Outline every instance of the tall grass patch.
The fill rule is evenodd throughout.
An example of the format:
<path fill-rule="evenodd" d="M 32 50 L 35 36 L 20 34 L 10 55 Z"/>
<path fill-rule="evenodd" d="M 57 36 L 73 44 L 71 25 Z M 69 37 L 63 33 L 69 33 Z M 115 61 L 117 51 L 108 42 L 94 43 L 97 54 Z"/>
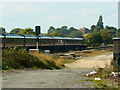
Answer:
<path fill-rule="evenodd" d="M 57 69 L 59 68 L 56 64 L 52 59 L 47 57 L 47 56 L 42 55 L 41 57 L 38 57 L 35 55 L 30 54 L 26 49 L 10 48 L 8 49 L 3 49 L 2 54 L 2 68 L 3 70 L 16 69 L 32 68 L 36 68 L 47 69 L 53 69 L 53 68 Z"/>

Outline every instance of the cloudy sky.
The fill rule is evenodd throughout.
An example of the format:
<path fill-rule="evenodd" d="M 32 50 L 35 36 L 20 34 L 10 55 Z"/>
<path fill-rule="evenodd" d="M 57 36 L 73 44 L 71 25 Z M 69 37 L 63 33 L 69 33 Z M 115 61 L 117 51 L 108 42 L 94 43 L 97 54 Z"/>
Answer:
<path fill-rule="evenodd" d="M 79 29 L 80 28 L 85 27 L 90 28 L 91 25 L 96 25 L 99 15 L 101 15 L 103 16 L 104 26 L 106 26 L 106 25 L 118 27 L 118 3 L 116 2 L 55 2 L 57 3 L 53 2 L 5 2 L 0 4 L 1 13 L 1 17 L 0 19 L 2 23 L 0 23 L 0 28 L 1 26 L 5 28 L 7 32 L 11 31 L 14 28 L 33 28 L 34 30 L 35 25 L 40 25 L 42 28 L 41 32 L 44 33 L 46 33 L 49 27 L 52 26 L 57 27 L 55 28 L 60 27 L 65 25 L 69 27 L 74 27 Z"/>

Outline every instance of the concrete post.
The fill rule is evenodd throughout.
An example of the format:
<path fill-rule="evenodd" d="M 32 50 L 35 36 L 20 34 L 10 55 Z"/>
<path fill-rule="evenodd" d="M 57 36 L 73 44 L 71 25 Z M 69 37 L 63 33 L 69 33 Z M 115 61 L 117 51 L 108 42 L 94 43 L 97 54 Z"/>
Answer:
<path fill-rule="evenodd" d="M 120 38 L 116 37 L 117 38 L 113 38 L 114 42 L 114 48 L 113 61 L 113 68 L 120 68 L 120 66 L 117 65 L 117 61 L 118 55 L 120 51 Z"/>

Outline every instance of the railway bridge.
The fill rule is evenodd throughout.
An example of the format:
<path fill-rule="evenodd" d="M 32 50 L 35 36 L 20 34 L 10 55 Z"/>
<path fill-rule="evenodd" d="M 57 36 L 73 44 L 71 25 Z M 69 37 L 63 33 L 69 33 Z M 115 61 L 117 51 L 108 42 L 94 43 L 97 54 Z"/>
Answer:
<path fill-rule="evenodd" d="M 47 36 L 42 36 L 30 35 L 26 35 L 10 34 L 0 34 L 0 39 L 2 39 L 2 45 L 0 47 L 4 49 L 4 48 L 15 47 L 21 47 L 19 48 L 23 47 L 29 49 L 35 49 L 37 44 L 38 44 L 38 49 L 43 50 L 57 51 L 61 52 L 63 51 L 74 50 L 78 50 L 85 49 L 87 47 L 86 40 L 83 38 L 79 38 L 65 37 L 61 37 L 53 36 L 55 37 Z"/>

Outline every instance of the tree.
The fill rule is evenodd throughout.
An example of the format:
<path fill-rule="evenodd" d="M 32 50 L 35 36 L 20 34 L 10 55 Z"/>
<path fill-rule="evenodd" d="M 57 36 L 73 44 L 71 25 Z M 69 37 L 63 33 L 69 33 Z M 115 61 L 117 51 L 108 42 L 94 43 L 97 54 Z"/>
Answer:
<path fill-rule="evenodd" d="M 116 34 L 117 37 L 120 37 L 120 28 L 119 28 L 117 33 Z"/>
<path fill-rule="evenodd" d="M 103 25 L 102 19 L 103 19 L 101 15 L 100 14 L 99 19 L 97 23 L 96 27 L 100 27 L 99 26 L 103 29 L 104 26 Z"/>
<path fill-rule="evenodd" d="M 105 29 L 107 29 L 110 35 L 114 37 L 116 35 L 117 31 L 117 29 L 116 28 L 111 26 L 112 27 L 106 26 Z"/>
<path fill-rule="evenodd" d="M 64 34 L 68 35 L 69 33 L 68 34 L 68 29 L 67 28 L 69 27 L 65 26 L 62 26 L 58 32 L 62 34 Z"/>
<path fill-rule="evenodd" d="M 14 29 L 9 33 L 18 34 L 22 34 L 31 35 L 35 35 L 35 31 L 34 33 L 33 29 L 29 28 L 25 28 L 25 31 L 24 29 L 16 28 Z"/>
<path fill-rule="evenodd" d="M 99 26 L 95 28 L 93 33 L 96 33 L 101 31 L 99 30 L 103 29 Z"/>
<path fill-rule="evenodd" d="M 92 46 L 99 46 L 103 41 L 101 34 L 99 32 L 97 33 L 92 33 L 86 36 L 85 38 L 86 38 L 89 45 Z"/>
<path fill-rule="evenodd" d="M 5 34 L 6 32 L 5 28 L 1 27 L 0 28 L 0 34 Z"/>
<path fill-rule="evenodd" d="M 93 41 L 93 33 L 91 33 L 86 36 L 85 37 L 89 46 L 92 46 L 94 42 Z"/>
<path fill-rule="evenodd" d="M 52 32 L 48 35 L 51 36 L 61 36 L 61 34 L 56 31 Z"/>
<path fill-rule="evenodd" d="M 11 30 L 10 33 L 13 34 L 18 34 L 21 29 L 19 28 L 15 28 Z"/>
<path fill-rule="evenodd" d="M 30 35 L 35 35 L 35 31 L 34 33 L 33 29 L 29 28 L 25 28 L 25 34 Z"/>
<path fill-rule="evenodd" d="M 50 34 L 46 33 L 41 33 L 38 35 L 44 36 L 48 36 Z"/>
<path fill-rule="evenodd" d="M 96 27 L 95 25 L 92 25 L 90 31 L 92 33 Z"/>
<path fill-rule="evenodd" d="M 26 34 L 26 33 L 24 29 L 22 29 L 17 33 L 20 34 Z"/>
<path fill-rule="evenodd" d="M 93 41 L 95 46 L 99 46 L 103 41 L 101 34 L 98 32 L 99 33 L 94 33 L 93 36 Z"/>
<path fill-rule="evenodd" d="M 78 30 L 73 27 L 70 27 L 68 30 L 68 35 L 70 35 L 70 33 L 76 30 Z"/>
<path fill-rule="evenodd" d="M 50 26 L 48 30 L 48 34 L 49 34 L 55 30 L 56 29 L 52 26 Z"/>
<path fill-rule="evenodd" d="M 103 39 L 103 43 L 108 44 L 112 43 L 112 38 L 110 34 L 109 35 L 108 31 L 105 31 L 105 30 L 101 32 L 101 35 Z"/>
<path fill-rule="evenodd" d="M 72 31 L 70 35 L 72 37 L 76 37 L 80 38 L 84 36 L 83 35 L 81 31 L 77 30 L 73 31 Z"/>
<path fill-rule="evenodd" d="M 55 31 L 59 33 L 64 36 L 66 36 L 70 35 L 71 32 L 77 30 L 79 30 L 74 28 L 75 27 L 70 27 L 69 30 L 67 26 L 63 26 L 60 28 L 55 28 L 52 26 L 50 26 L 48 30 L 48 34 L 50 34 L 50 33 Z"/>

